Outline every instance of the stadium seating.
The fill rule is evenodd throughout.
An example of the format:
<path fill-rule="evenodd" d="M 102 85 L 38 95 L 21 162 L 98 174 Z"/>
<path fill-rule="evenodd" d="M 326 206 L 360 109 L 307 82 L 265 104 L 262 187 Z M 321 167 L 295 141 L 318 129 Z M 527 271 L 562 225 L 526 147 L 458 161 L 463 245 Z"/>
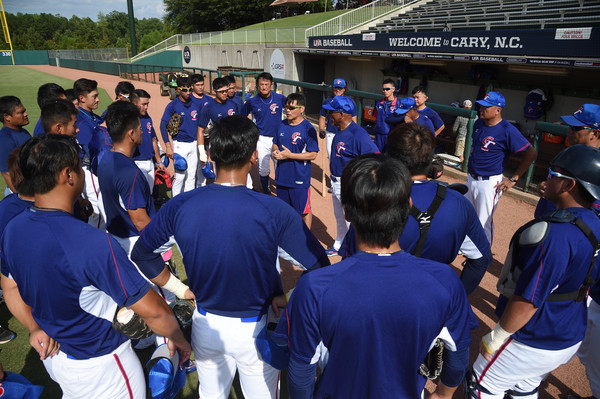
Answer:
<path fill-rule="evenodd" d="M 600 0 L 576 0 L 572 1 L 554 0 L 441 0 L 426 3 L 415 8 L 408 13 L 393 17 L 365 31 L 385 33 L 400 31 L 424 31 L 486 29 L 536 29 L 564 27 L 600 26 Z"/>

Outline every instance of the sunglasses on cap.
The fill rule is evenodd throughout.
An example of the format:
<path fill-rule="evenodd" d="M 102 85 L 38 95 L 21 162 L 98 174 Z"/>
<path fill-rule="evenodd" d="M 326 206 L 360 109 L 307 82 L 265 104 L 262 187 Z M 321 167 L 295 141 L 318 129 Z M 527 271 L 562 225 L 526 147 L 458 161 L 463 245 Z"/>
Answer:
<path fill-rule="evenodd" d="M 553 177 L 557 177 L 561 178 L 570 179 L 574 180 L 576 178 L 569 176 L 565 175 L 558 172 L 553 171 L 550 167 L 548 170 L 548 173 L 547 180 L 549 180 Z"/>
<path fill-rule="evenodd" d="M 181 88 L 180 86 L 179 90 L 182 92 L 191 92 L 192 90 L 192 88 Z"/>

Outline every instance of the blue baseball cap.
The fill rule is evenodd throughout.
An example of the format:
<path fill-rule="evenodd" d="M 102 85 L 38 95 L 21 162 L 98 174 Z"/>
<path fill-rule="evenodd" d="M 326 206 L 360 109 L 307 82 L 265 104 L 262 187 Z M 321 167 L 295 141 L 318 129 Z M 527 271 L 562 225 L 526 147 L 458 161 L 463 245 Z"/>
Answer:
<path fill-rule="evenodd" d="M 351 99 L 345 96 L 335 96 L 332 101 L 328 104 L 324 105 L 321 107 L 329 111 L 342 112 L 347 114 L 351 114 L 354 109 L 354 105 Z"/>
<path fill-rule="evenodd" d="M 215 179 L 216 177 L 211 167 L 210 162 L 207 162 L 203 168 L 201 168 L 201 171 L 204 177 L 208 179 Z"/>
<path fill-rule="evenodd" d="M 146 365 L 146 369 L 148 373 L 148 382 L 152 399 L 173 399 L 185 384 L 186 380 L 186 373 L 180 365 L 179 351 L 175 351 L 174 356 L 170 357 L 169 349 L 166 343 L 156 348 L 151 358 Z"/>
<path fill-rule="evenodd" d="M 395 112 L 393 113 L 401 115 L 405 114 L 412 109 L 416 107 L 416 103 L 413 97 L 406 97 L 401 99 L 400 100 L 400 107 L 396 108 Z"/>
<path fill-rule="evenodd" d="M 345 88 L 346 86 L 346 82 L 344 79 L 340 78 L 335 78 L 333 82 L 333 87 L 336 88 Z"/>
<path fill-rule="evenodd" d="M 504 108 L 506 103 L 504 97 L 498 92 L 488 92 L 485 97 L 481 100 L 475 101 L 479 104 L 485 107 L 498 106 L 496 107 Z"/>
<path fill-rule="evenodd" d="M 600 129 L 600 105 L 592 104 L 583 104 L 573 115 L 561 116 L 561 119 L 567 124 L 571 126 L 582 127 L 588 127 L 596 129 Z"/>
<path fill-rule="evenodd" d="M 187 170 L 187 163 L 186 159 L 182 156 L 176 153 L 173 155 L 174 169 L 177 171 L 182 172 L 186 170 Z M 165 167 L 168 167 L 170 161 L 168 157 L 165 154 L 162 159 L 163 163 Z"/>
<path fill-rule="evenodd" d="M 280 343 L 273 339 L 273 335 L 274 331 L 268 326 L 276 325 L 279 321 L 280 317 L 276 317 L 271 307 L 269 307 L 267 321 L 264 326 L 255 339 L 255 346 L 261 359 L 275 368 L 281 370 L 287 370 L 289 361 L 290 353 L 287 345 L 287 341 Z M 281 312 L 285 312 L 282 308 Z"/>

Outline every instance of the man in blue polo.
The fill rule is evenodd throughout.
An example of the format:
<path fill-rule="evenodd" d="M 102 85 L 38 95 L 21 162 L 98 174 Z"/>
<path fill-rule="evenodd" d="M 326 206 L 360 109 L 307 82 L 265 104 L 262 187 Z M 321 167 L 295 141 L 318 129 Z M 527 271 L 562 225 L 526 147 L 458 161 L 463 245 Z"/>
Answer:
<path fill-rule="evenodd" d="M 0 119 L 4 126 L 0 131 L 0 171 L 6 183 L 5 196 L 10 194 L 16 191 L 10 179 L 8 165 L 8 156 L 13 149 L 19 146 L 32 137 L 29 134 L 23 127 L 29 124 L 28 114 L 20 99 L 14 96 L 5 96 L 0 98 Z"/>

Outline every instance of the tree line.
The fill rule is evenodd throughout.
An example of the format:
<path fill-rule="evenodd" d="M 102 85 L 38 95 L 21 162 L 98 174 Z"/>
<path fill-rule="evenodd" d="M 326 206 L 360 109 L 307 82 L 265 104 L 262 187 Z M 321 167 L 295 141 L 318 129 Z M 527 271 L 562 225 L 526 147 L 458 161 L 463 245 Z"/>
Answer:
<path fill-rule="evenodd" d="M 90 17 L 81 18 L 75 15 L 69 18 L 59 15 L 44 13 L 38 14 L 6 13 L 7 22 L 10 32 L 13 49 L 18 50 L 90 49 L 95 48 L 131 48 L 129 29 L 128 13 L 112 11 L 108 14 L 98 13 L 98 21 L 93 21 Z M 142 51 L 167 38 L 174 34 L 176 30 L 173 26 L 166 24 L 159 18 L 149 18 L 139 19 L 135 18 L 137 49 Z"/>

